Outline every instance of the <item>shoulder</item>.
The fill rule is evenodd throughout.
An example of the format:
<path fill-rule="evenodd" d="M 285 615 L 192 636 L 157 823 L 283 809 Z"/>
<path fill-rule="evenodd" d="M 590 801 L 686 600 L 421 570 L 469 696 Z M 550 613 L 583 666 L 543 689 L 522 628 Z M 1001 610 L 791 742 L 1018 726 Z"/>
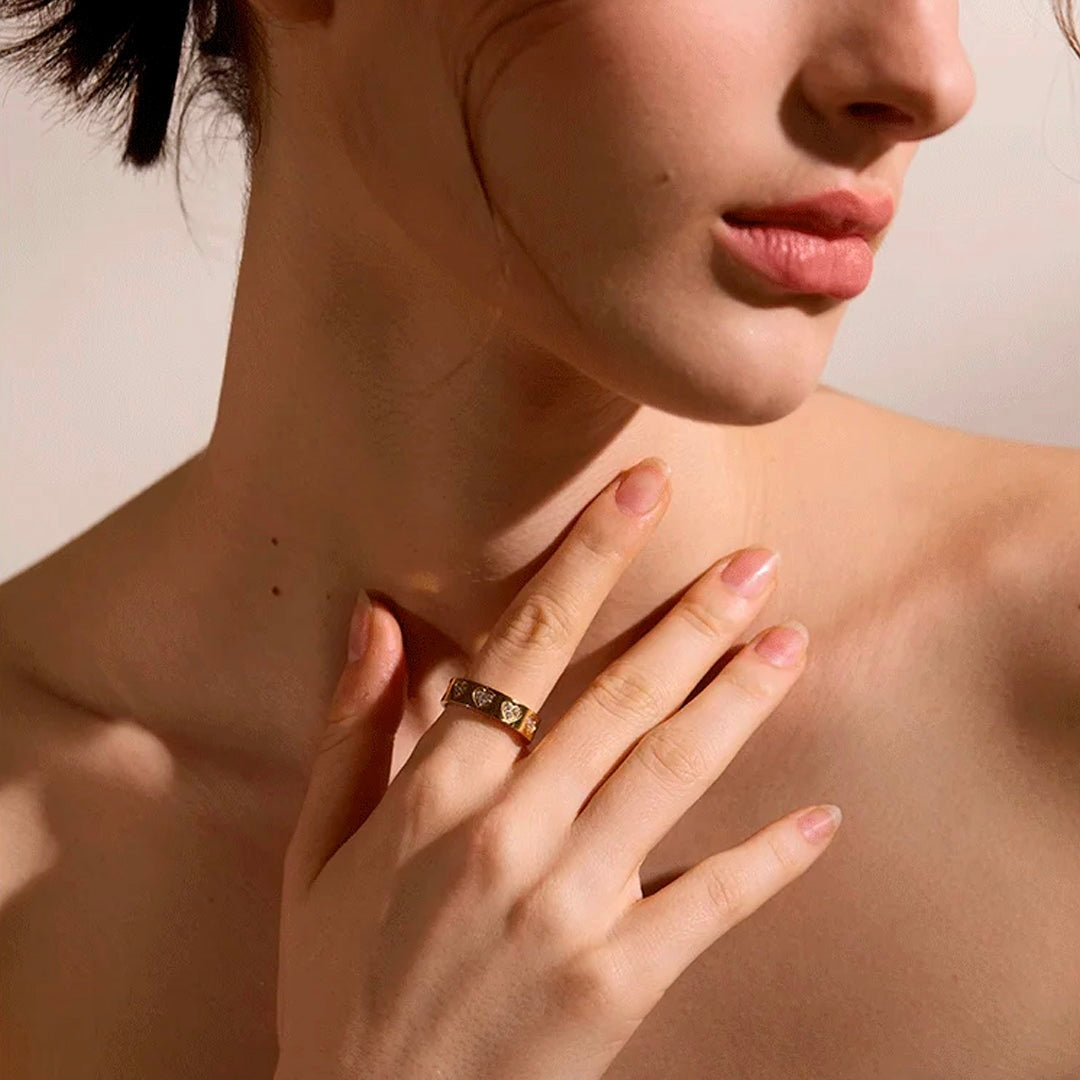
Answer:
<path fill-rule="evenodd" d="M 68 843 L 65 833 L 74 814 L 91 818 L 89 797 L 95 790 L 148 794 L 160 789 L 169 765 L 162 747 L 134 723 L 123 718 L 105 718 L 61 697 L 7 655 L 0 655 L 0 913 L 23 896 L 43 874 L 48 874 Z"/>
<path fill-rule="evenodd" d="M 996 470 L 984 499 L 988 523 L 1002 522 L 1002 534 L 990 548 L 981 583 L 985 593 L 979 602 L 990 641 L 996 643 L 1018 720 L 1047 724 L 1070 737 L 1080 734 L 1080 450 L 1009 443 L 991 448 Z"/>
<path fill-rule="evenodd" d="M 65 726 L 61 703 L 18 669 L 7 658 L 0 658 L 0 912 L 41 874 L 46 872 L 57 854 L 47 806 L 48 763 L 57 744 L 57 728 Z"/>

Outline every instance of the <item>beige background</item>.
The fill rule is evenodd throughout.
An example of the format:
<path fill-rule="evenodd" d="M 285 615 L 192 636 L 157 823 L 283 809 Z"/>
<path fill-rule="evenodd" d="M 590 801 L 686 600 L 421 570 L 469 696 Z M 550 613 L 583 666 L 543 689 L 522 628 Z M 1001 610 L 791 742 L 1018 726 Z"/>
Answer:
<path fill-rule="evenodd" d="M 0 579 L 7 578 L 69 540 L 204 445 L 212 428 L 224 356 L 239 239 L 242 172 L 239 156 L 220 129 L 204 139 L 193 124 L 182 184 L 191 228 L 183 218 L 171 166 L 149 177 L 119 170 L 115 148 L 64 115 L 52 100 L 6 75 L 0 85 Z M 871 288 L 851 305 L 823 381 L 878 403 L 950 426 L 1024 441 L 1080 447 L 1080 66 L 1054 24 L 1049 0 L 961 0 L 961 30 L 979 81 L 976 105 L 960 125 L 922 146 L 908 176 L 900 213 L 880 257 Z"/>

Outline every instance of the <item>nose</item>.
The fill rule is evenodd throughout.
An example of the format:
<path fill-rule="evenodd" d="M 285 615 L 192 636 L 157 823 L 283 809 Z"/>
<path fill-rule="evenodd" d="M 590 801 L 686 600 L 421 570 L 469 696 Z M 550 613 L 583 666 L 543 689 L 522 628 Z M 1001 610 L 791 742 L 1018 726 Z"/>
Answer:
<path fill-rule="evenodd" d="M 800 72 L 800 86 L 805 99 L 832 125 L 858 126 L 864 133 L 866 125 L 895 142 L 922 140 L 948 130 L 966 115 L 975 100 L 975 75 L 959 37 L 957 0 L 849 0 L 829 6 L 836 13 L 825 20 Z"/>

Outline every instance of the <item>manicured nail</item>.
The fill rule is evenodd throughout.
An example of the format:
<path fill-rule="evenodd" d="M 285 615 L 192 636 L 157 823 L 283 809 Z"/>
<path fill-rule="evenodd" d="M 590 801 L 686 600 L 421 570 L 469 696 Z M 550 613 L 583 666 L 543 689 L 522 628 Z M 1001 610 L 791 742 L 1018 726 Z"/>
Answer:
<path fill-rule="evenodd" d="M 636 465 L 622 478 L 616 489 L 616 501 L 620 508 L 630 516 L 643 516 L 655 508 L 659 502 L 670 475 L 670 466 L 660 458 L 650 457 Z"/>
<path fill-rule="evenodd" d="M 769 662 L 778 667 L 786 667 L 793 666 L 805 652 L 809 637 L 809 630 L 798 620 L 788 620 L 783 623 L 769 629 L 757 642 L 754 647 L 756 652 Z"/>
<path fill-rule="evenodd" d="M 776 552 L 763 548 L 751 548 L 737 555 L 727 566 L 721 574 L 721 579 L 743 597 L 750 599 L 760 596 L 774 575 L 780 558 Z"/>
<path fill-rule="evenodd" d="M 798 818 L 796 823 L 804 837 L 809 841 L 815 843 L 824 842 L 836 832 L 842 820 L 842 813 L 839 807 L 831 804 L 826 804 L 812 809 Z"/>
<path fill-rule="evenodd" d="M 351 617 L 348 638 L 348 662 L 352 663 L 363 655 L 367 645 L 370 623 L 370 615 L 371 607 L 370 600 L 365 590 L 361 590 L 359 594 Z"/>

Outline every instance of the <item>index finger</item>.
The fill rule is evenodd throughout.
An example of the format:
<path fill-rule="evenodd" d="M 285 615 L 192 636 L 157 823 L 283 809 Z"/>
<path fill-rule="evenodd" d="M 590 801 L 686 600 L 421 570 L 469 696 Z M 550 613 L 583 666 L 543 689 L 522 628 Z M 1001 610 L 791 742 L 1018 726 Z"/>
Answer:
<path fill-rule="evenodd" d="M 669 466 L 659 458 L 649 457 L 615 479 L 584 509 L 552 556 L 515 596 L 462 676 L 489 685 L 537 712 L 569 663 L 595 615 L 621 575 L 646 543 L 670 503 Z M 519 735 L 502 724 L 464 706 L 449 702 L 441 716 L 422 738 L 424 756 L 447 751 L 469 766 L 469 786 L 474 795 L 503 781 L 508 768 L 519 758 L 525 744 Z"/>

